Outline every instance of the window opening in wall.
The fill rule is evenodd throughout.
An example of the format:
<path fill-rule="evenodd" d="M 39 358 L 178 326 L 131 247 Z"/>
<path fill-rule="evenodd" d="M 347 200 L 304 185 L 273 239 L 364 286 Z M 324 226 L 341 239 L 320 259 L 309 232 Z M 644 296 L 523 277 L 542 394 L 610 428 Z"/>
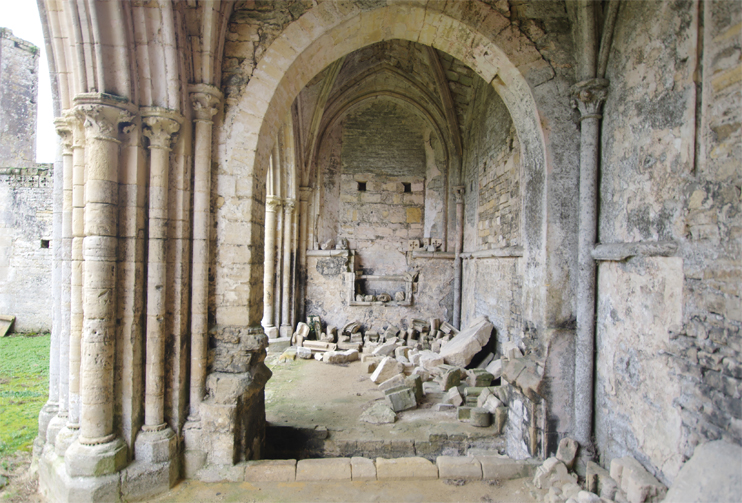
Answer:
<path fill-rule="evenodd" d="M 407 183 L 403 182 L 403 192 L 406 193 L 410 193 L 412 192 L 411 187 L 411 183 Z"/>
<path fill-rule="evenodd" d="M 366 182 L 358 182 L 358 183 L 357 187 L 359 192 L 362 192 L 366 191 Z"/>
<path fill-rule="evenodd" d="M 42 239 L 40 244 L 40 248 L 43 249 L 48 249 L 50 246 L 50 241 L 48 240 L 44 240 Z"/>

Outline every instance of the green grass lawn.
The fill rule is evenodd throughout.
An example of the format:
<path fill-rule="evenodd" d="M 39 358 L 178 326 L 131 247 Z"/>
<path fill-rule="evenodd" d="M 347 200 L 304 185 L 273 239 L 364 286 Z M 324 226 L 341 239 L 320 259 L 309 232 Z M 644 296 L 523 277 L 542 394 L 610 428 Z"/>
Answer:
<path fill-rule="evenodd" d="M 30 451 L 38 430 L 38 415 L 48 396 L 48 384 L 50 335 L 46 334 L 37 336 L 11 336 L 0 338 L 0 459 L 21 450 Z"/>

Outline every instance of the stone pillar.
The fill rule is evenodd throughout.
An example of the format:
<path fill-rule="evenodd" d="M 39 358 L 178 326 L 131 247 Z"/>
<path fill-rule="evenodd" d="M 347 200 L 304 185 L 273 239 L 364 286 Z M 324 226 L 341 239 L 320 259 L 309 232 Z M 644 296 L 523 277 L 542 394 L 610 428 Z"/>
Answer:
<path fill-rule="evenodd" d="M 581 115 L 581 137 L 580 160 L 578 259 L 577 286 L 577 305 L 576 309 L 577 321 L 575 352 L 575 439 L 587 450 L 591 449 L 593 406 L 593 379 L 595 323 L 596 267 L 591 254 L 597 239 L 597 189 L 598 177 L 601 107 L 607 96 L 608 81 L 604 79 L 592 79 L 575 84 L 571 90 L 573 108 L 578 108 Z"/>
<path fill-rule="evenodd" d="M 116 271 L 117 251 L 118 195 L 119 123 L 131 121 L 133 116 L 127 109 L 130 105 L 123 99 L 101 94 L 85 94 L 75 97 L 76 110 L 84 120 L 86 136 L 85 163 L 87 176 L 85 182 L 85 213 L 83 249 L 84 266 L 83 283 L 83 308 L 82 375 L 80 435 L 67 450 L 65 457 L 66 472 L 69 477 L 99 477 L 119 471 L 127 462 L 127 446 L 115 431 L 113 421 L 114 393 L 114 365 L 116 333 Z"/>
<path fill-rule="evenodd" d="M 145 385 L 145 405 L 144 424 L 135 441 L 135 456 L 138 460 L 153 463 L 163 463 L 174 457 L 176 444 L 175 434 L 165 421 L 165 343 L 167 335 L 167 256 L 169 166 L 170 146 L 174 135 L 179 130 L 182 117 L 175 112 L 157 108 L 142 109 L 144 134 L 149 140 L 150 162 L 148 232 L 148 260 L 147 283 Z"/>
<path fill-rule="evenodd" d="M 295 205 L 295 199 L 285 199 L 284 204 L 283 233 L 282 288 L 281 315 L 281 322 L 280 333 L 281 337 L 291 337 L 292 333 L 292 328 L 290 319 L 291 307 L 290 297 L 292 270 L 291 271 L 292 255 L 292 242 L 293 220 Z"/>
<path fill-rule="evenodd" d="M 282 206 L 282 202 L 280 198 L 273 196 L 267 196 L 266 201 L 265 242 L 264 275 L 264 311 L 262 323 L 266 334 L 270 338 L 276 338 L 278 335 L 274 323 L 274 284 L 276 260 L 276 233 L 277 213 Z"/>
<path fill-rule="evenodd" d="M 462 278 L 462 261 L 460 255 L 462 251 L 463 241 L 464 219 L 464 213 L 463 209 L 464 201 L 463 199 L 465 188 L 464 186 L 454 186 L 453 191 L 456 204 L 456 225 L 455 252 L 454 268 L 453 303 L 453 325 L 460 330 L 461 318 L 461 314 Z"/>
<path fill-rule="evenodd" d="M 308 241 L 309 202 L 312 192 L 311 187 L 300 187 L 299 194 L 299 206 L 298 213 L 299 223 L 299 237 L 297 247 L 299 256 L 298 279 L 297 281 L 298 285 L 297 293 L 299 305 L 299 313 L 298 320 L 306 322 L 306 310 L 305 306 L 307 273 L 306 269 Z"/>
<path fill-rule="evenodd" d="M 191 101 L 195 118 L 193 208 L 192 291 L 191 318 L 191 352 L 189 421 L 199 421 L 199 407 L 205 394 L 205 385 L 207 370 L 208 326 L 209 251 L 210 235 L 211 159 L 213 116 L 217 113 L 221 100 L 222 94 L 216 87 L 200 84 L 191 87 Z"/>

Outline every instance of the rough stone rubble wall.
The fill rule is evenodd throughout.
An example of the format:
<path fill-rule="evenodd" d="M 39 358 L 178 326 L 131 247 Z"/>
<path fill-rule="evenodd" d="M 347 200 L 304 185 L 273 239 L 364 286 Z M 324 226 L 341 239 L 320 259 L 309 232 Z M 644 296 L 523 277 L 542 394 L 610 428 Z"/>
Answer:
<path fill-rule="evenodd" d="M 697 444 L 720 438 L 742 443 L 742 338 L 740 331 L 742 324 L 742 216 L 740 212 L 742 141 L 742 88 L 740 84 L 742 8 L 738 2 L 702 2 L 700 8 L 692 2 L 624 2 L 621 7 L 607 77 L 611 83 L 603 123 L 600 241 L 604 243 L 671 241 L 679 247 L 672 257 L 636 257 L 618 262 L 603 262 L 599 267 L 597 348 L 596 435 L 602 461 L 630 454 L 638 459 L 665 483 L 671 483 Z"/>
<path fill-rule="evenodd" d="M 38 168 L 23 169 L 19 168 L 12 169 L 0 168 L 0 314 L 16 316 L 14 331 L 21 332 L 47 331 L 51 329 L 51 321 L 52 217 L 52 165 L 43 165 Z"/>
<path fill-rule="evenodd" d="M 0 27 L 0 168 L 11 167 L 35 167 L 36 109 L 38 78 L 38 50 L 35 46 L 12 35 L 12 31 Z"/>

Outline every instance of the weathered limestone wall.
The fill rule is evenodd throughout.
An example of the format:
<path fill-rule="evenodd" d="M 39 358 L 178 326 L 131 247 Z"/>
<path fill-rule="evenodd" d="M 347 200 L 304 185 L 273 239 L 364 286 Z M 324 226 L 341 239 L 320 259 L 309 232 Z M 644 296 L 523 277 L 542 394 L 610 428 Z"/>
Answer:
<path fill-rule="evenodd" d="M 0 168 L 9 167 L 35 167 L 36 117 L 36 110 L 38 79 L 38 49 L 32 44 L 14 36 L 11 30 L 0 27 Z"/>
<path fill-rule="evenodd" d="M 599 268 L 597 337 L 596 436 L 601 460 L 632 454 L 665 483 L 671 483 L 698 443 L 720 438 L 742 443 L 742 411 L 739 406 L 742 386 L 741 287 L 742 283 L 740 193 L 741 126 L 740 87 L 740 33 L 742 10 L 737 2 L 701 2 L 622 2 L 606 77 L 611 83 L 603 114 L 600 243 L 639 243 L 625 260 L 603 262 Z M 641 244 L 664 242 L 670 250 L 649 258 Z M 657 19 L 672 19 L 658 24 Z"/>
<path fill-rule="evenodd" d="M 0 314 L 17 316 L 13 330 L 21 332 L 49 331 L 52 325 L 51 303 L 52 237 L 52 165 L 39 165 L 39 168 L 0 168 Z"/>
<path fill-rule="evenodd" d="M 478 316 L 487 315 L 496 328 L 499 343 L 509 340 L 520 341 L 522 333 L 521 307 L 522 299 L 522 259 L 513 256 L 512 252 L 496 257 L 471 256 L 472 252 L 491 250 L 501 251 L 520 247 L 521 241 L 520 145 L 509 113 L 501 99 L 493 89 L 477 77 L 472 115 L 465 137 L 464 180 L 465 184 L 464 251 L 468 256 L 463 267 L 462 327 Z"/>

